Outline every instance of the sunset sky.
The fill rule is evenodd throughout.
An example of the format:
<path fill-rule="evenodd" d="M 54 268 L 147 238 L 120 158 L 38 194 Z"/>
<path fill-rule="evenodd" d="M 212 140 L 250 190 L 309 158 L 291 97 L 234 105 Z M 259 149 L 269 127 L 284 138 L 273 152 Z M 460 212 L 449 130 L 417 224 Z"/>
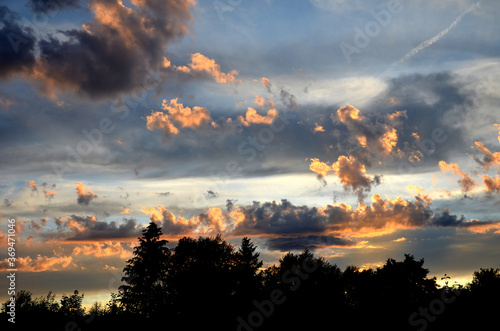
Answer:
<path fill-rule="evenodd" d="M 267 268 L 288 251 L 299 252 L 306 248 L 343 268 L 349 265 L 377 268 L 390 257 L 400 261 L 407 252 L 424 261 L 432 276 L 451 275 L 452 281 L 469 282 L 475 269 L 500 266 L 500 30 L 498 1 L 444 0 L 435 1 L 397 0 L 374 1 L 316 0 L 198 0 L 6 0 L 0 6 L 0 271 L 7 272 L 7 219 L 17 220 L 17 288 L 31 290 L 37 297 L 52 290 L 59 296 L 78 290 L 85 293 L 87 304 L 97 299 L 108 300 L 120 284 L 121 272 L 142 230 L 151 220 L 160 224 L 171 248 L 183 236 L 221 236 L 237 246 L 246 235 L 256 243 Z M 5 302 L 8 293 L 1 291 L 0 299 Z"/>

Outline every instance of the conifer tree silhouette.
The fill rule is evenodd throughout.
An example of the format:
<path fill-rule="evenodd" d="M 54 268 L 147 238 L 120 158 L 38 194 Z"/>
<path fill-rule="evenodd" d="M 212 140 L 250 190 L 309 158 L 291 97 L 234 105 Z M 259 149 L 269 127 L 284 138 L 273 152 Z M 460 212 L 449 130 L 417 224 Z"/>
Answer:
<path fill-rule="evenodd" d="M 148 317 L 157 314 L 165 304 L 165 293 L 167 281 L 167 276 L 170 264 L 170 250 L 166 246 L 167 240 L 160 240 L 162 233 L 161 229 L 154 222 L 150 222 L 147 228 L 143 230 L 143 235 L 139 238 L 140 244 L 134 248 L 134 257 L 128 260 L 126 266 L 123 271 L 125 275 L 122 279 L 128 285 L 121 285 L 119 289 L 122 303 L 127 312 Z"/>

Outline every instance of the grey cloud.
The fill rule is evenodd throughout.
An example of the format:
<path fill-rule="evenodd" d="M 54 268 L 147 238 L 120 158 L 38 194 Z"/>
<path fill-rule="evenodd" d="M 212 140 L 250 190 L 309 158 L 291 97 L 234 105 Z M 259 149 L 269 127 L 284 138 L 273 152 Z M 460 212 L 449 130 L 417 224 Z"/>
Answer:
<path fill-rule="evenodd" d="M 120 225 L 115 221 L 107 222 L 98 220 L 90 216 L 83 217 L 81 216 L 73 215 L 66 218 L 66 220 L 56 219 L 56 223 L 59 229 L 66 231 L 66 240 L 83 240 L 106 239 L 111 239 L 128 238 L 140 236 L 141 228 L 137 223 L 135 219 L 124 219 Z"/>
<path fill-rule="evenodd" d="M 95 98 L 113 98 L 124 92 L 130 92 L 134 88 L 144 86 L 146 80 L 155 80 L 158 84 L 158 74 L 166 76 L 166 67 L 163 62 L 164 50 L 168 43 L 185 34 L 187 25 L 192 18 L 189 10 L 192 3 L 188 2 L 146 0 L 139 3 L 130 11 L 119 3 L 100 0 L 89 1 L 89 7 L 97 13 L 93 20 L 85 25 L 85 29 L 75 29 L 58 31 L 68 39 L 64 41 L 51 36 L 38 41 L 39 53 L 37 64 L 37 80 L 41 79 L 39 87 L 47 93 L 54 93 L 56 89 L 69 89 L 81 94 Z M 0 32 L 2 56 L 6 59 L 0 67 L 0 75 L 5 77 L 9 74 L 19 73 L 28 66 L 33 67 L 35 60 L 34 51 L 35 41 L 31 37 L 22 49 L 21 56 L 12 53 L 6 35 L 13 30 L 20 35 L 27 34 L 14 23 L 15 14 L 6 7 L 1 7 L 0 16 L 7 22 Z M 114 12 L 111 21 L 100 19 L 99 10 Z M 155 74 L 148 73 L 159 69 Z M 34 9 L 40 9 L 37 4 Z M 152 82 L 146 82 L 149 86 Z"/>
<path fill-rule="evenodd" d="M 218 193 L 213 191 L 214 190 L 208 190 L 205 194 L 206 199 L 211 199 L 216 198 L 220 195 Z"/>
<path fill-rule="evenodd" d="M 316 207 L 310 208 L 306 206 L 298 207 L 286 200 L 282 200 L 279 204 L 275 202 L 268 202 L 261 204 L 255 201 L 252 206 L 241 207 L 242 212 L 245 214 L 245 220 L 238 225 L 234 231 L 235 234 L 250 234 L 254 233 L 269 234 L 314 233 L 322 233 L 325 229 L 325 217 L 319 213 Z"/>
<path fill-rule="evenodd" d="M 446 72 L 425 75 L 415 74 L 397 77 L 389 80 L 387 91 L 380 97 L 385 100 L 395 97 L 398 102 L 393 105 L 383 105 L 375 103 L 369 106 L 373 111 L 406 110 L 407 118 L 404 122 L 400 137 L 406 151 L 420 151 L 422 161 L 415 165 L 415 172 L 419 166 L 436 165 L 441 160 L 470 144 L 470 142 L 465 142 L 464 137 L 465 132 L 461 128 L 474 106 L 474 92 L 466 89 L 453 74 Z M 410 135 L 415 131 L 421 138 L 416 140 Z"/>
<path fill-rule="evenodd" d="M 300 106 L 298 102 L 296 97 L 294 95 L 282 88 L 280 90 L 280 98 L 283 104 L 289 109 L 295 109 L 299 107 Z"/>
<path fill-rule="evenodd" d="M 449 227 L 477 229 L 492 227 L 492 228 L 496 229 L 500 228 L 500 220 L 494 221 L 470 221 L 466 219 L 464 215 L 452 215 L 450 209 L 446 208 L 440 213 L 436 213 L 432 219 L 431 225 L 439 227 Z"/>
<path fill-rule="evenodd" d="M 5 6 L 0 6 L 0 78 L 8 78 L 15 74 L 29 74 L 35 65 L 35 38 L 33 32 L 30 28 L 26 28 L 21 25 L 19 15 Z"/>
<path fill-rule="evenodd" d="M 63 9 L 72 8 L 82 8 L 78 0 L 29 0 L 26 6 L 34 12 L 38 14 L 44 13 L 47 14 L 56 13 Z"/>
<path fill-rule="evenodd" d="M 227 199 L 226 202 L 226 208 L 227 212 L 231 212 L 232 211 L 234 207 L 234 203 L 238 201 L 236 199 L 232 200 L 233 199 Z"/>

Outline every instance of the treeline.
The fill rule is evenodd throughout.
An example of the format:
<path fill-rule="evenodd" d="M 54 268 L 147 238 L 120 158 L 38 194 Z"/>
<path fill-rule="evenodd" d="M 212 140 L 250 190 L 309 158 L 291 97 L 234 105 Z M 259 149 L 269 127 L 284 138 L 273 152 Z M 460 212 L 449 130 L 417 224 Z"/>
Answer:
<path fill-rule="evenodd" d="M 160 239 L 161 230 L 152 221 L 144 231 L 132 259 L 128 260 L 124 269 L 123 284 L 107 304 L 95 303 L 88 311 L 82 308 L 83 295 L 77 291 L 56 301 L 54 293 L 34 299 L 29 291 L 19 291 L 16 296 L 16 329 L 49 328 L 53 330 L 136 330 L 156 326 L 166 330 L 314 330 L 326 328 L 332 330 L 362 330 L 375 327 L 387 330 L 450 330 L 470 328 L 497 327 L 500 293 L 500 269 L 481 269 L 475 272 L 472 282 L 464 286 L 458 285 L 439 287 L 435 278 L 428 278 L 428 270 L 423 267 L 424 261 L 407 254 L 403 261 L 388 260 L 381 268 L 363 270 L 350 266 L 343 270 L 306 250 L 299 254 L 288 253 L 279 260 L 279 264 L 264 269 L 255 246 L 249 238 L 243 238 L 240 246 L 236 248 L 218 236 L 214 238 L 183 238 L 172 251 L 167 248 L 166 241 Z M 8 301 L 2 305 L 2 325 L 12 327 L 7 321 Z"/>

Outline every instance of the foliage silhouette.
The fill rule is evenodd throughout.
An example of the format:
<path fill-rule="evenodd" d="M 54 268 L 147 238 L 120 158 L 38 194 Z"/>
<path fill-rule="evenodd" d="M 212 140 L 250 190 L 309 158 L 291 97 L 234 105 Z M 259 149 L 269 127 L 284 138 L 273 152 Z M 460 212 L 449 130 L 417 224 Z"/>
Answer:
<path fill-rule="evenodd" d="M 133 253 L 134 257 L 127 261 L 127 265 L 123 271 L 125 275 L 122 279 L 128 285 L 122 285 L 119 289 L 122 303 L 126 311 L 132 314 L 139 315 L 150 316 L 161 313 L 161 310 L 164 306 L 164 297 L 163 293 L 166 286 L 166 277 L 169 273 L 170 261 L 170 251 L 166 246 L 167 240 L 160 240 L 163 231 L 153 221 L 143 231 L 143 235 L 139 239 L 139 246 L 136 246 Z"/>
<path fill-rule="evenodd" d="M 60 308 L 61 312 L 67 316 L 74 318 L 78 316 L 83 314 L 82 303 L 85 294 L 79 295 L 79 290 L 75 290 L 73 294 L 68 297 L 69 296 L 63 295 L 63 296 L 61 300 L 61 306 Z"/>
<path fill-rule="evenodd" d="M 250 238 L 242 238 L 240 247 L 236 248 L 220 237 L 181 238 L 173 250 L 167 249 L 167 241 L 161 239 L 162 230 L 152 221 L 143 231 L 133 257 L 125 262 L 123 284 L 106 305 L 96 302 L 87 311 L 81 307 L 84 295 L 75 290 L 70 296 L 63 295 L 59 302 L 52 293 L 33 299 L 31 292 L 22 290 L 16 293 L 16 326 L 22 329 L 48 327 L 54 330 L 108 330 L 112 329 L 133 330 L 160 323 L 169 329 L 200 330 L 208 327 L 223 330 L 262 330 L 287 329 L 291 330 L 318 329 L 330 324 L 338 329 L 362 330 L 376 326 L 388 330 L 447 330 L 495 326 L 500 297 L 500 269 L 481 269 L 475 272 L 472 282 L 464 286 L 438 286 L 435 278 L 428 278 L 429 270 L 423 267 L 424 259 L 418 260 L 406 253 L 402 262 L 389 258 L 384 265 L 376 269 L 361 269 L 350 265 L 344 270 L 307 250 L 297 254 L 290 252 L 281 257 L 278 264 L 262 268 L 263 263 Z M 0 314 L 2 329 L 14 327 L 8 320 L 6 301 Z M 428 307 L 434 308 L 434 315 L 419 320 Z M 420 324 L 410 323 L 411 314 Z"/>

